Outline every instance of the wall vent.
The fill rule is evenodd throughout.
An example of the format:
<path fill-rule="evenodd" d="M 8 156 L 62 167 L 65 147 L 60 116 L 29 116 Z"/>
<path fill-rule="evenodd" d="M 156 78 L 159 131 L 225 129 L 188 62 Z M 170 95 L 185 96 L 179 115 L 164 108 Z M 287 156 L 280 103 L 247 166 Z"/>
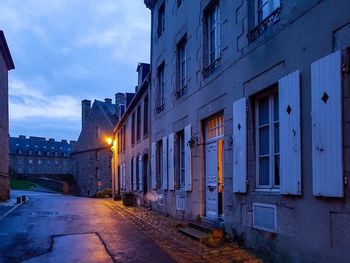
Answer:
<path fill-rule="evenodd" d="M 271 232 L 277 232 L 277 209 L 276 205 L 265 204 L 259 203 L 253 203 L 253 227 L 257 229 L 263 230 Z"/>
<path fill-rule="evenodd" d="M 176 210 L 180 210 L 181 211 L 185 210 L 185 197 L 177 196 L 176 197 Z"/>

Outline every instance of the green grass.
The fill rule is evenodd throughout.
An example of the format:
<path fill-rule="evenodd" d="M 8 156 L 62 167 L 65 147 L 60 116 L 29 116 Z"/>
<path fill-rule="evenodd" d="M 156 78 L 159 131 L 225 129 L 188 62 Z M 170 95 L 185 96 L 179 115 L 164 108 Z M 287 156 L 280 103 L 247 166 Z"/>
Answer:
<path fill-rule="evenodd" d="M 11 178 L 10 181 L 10 188 L 13 190 L 30 190 L 36 188 L 36 184 L 27 181 L 15 179 Z"/>

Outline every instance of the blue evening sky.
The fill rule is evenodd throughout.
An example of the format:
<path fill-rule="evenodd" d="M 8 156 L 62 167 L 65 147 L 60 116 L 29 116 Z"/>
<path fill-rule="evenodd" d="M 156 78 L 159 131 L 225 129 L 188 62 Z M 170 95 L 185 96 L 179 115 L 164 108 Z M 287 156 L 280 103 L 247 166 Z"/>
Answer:
<path fill-rule="evenodd" d="M 92 101 L 96 99 L 113 98 L 116 92 L 133 91 L 137 81 L 136 67 L 138 62 L 149 62 L 150 18 L 150 12 L 145 6 L 142 0 L 1 0 L 0 28 L 4 31 L 15 65 L 16 69 L 10 72 L 9 79 L 10 121 L 10 136 L 26 135 L 39 136 L 61 139 L 76 140 L 79 134 L 81 126 L 81 99 L 88 99 Z"/>

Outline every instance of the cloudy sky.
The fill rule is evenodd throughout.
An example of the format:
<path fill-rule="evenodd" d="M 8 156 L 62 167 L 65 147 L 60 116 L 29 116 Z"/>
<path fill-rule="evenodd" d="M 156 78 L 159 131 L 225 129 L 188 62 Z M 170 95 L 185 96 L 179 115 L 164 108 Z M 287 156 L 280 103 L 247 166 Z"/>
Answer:
<path fill-rule="evenodd" d="M 10 107 L 10 136 L 27 135 L 50 137 L 58 139 L 77 139 L 80 131 L 81 121 L 81 109 L 80 104 L 82 99 L 97 99 L 102 100 L 107 97 L 114 98 L 114 94 L 119 91 L 133 91 L 137 81 L 136 69 L 138 61 L 149 62 L 150 12 L 144 5 L 142 0 L 1 0 L 0 29 L 4 31 L 15 65 L 16 69 L 10 72 L 9 85 Z"/>

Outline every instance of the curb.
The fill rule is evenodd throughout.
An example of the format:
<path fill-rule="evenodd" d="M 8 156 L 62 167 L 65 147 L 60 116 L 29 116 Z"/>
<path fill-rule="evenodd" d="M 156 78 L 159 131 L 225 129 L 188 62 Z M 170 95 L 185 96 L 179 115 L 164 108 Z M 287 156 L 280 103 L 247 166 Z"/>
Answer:
<path fill-rule="evenodd" d="M 15 205 L 15 206 L 5 213 L 4 215 L 0 216 L 0 221 L 7 217 L 7 216 L 17 208 L 23 204 L 24 203 L 22 203 Z"/>

